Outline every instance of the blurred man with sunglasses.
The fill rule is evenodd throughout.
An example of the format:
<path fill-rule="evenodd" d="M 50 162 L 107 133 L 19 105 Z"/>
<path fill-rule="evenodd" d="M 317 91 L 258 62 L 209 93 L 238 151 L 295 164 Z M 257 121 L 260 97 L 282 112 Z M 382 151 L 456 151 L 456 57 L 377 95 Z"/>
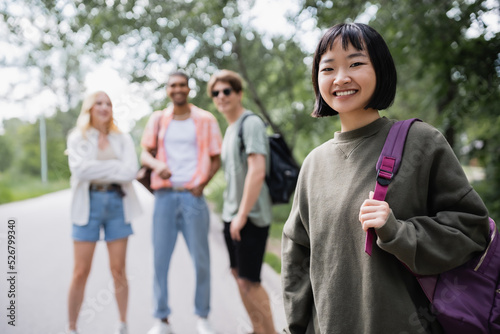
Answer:
<path fill-rule="evenodd" d="M 198 317 L 197 329 L 199 334 L 211 334 L 215 333 L 207 319 L 210 308 L 210 263 L 208 239 L 209 225 L 209 212 L 203 194 L 204 188 L 219 168 L 222 138 L 216 118 L 212 114 L 187 102 L 190 90 L 188 76 L 183 72 L 174 72 L 168 79 L 166 91 L 172 103 L 165 109 L 154 112 L 147 123 L 141 142 L 143 149 L 140 162 L 153 169 L 150 186 L 154 189 L 155 203 L 153 221 L 154 279 L 154 317 L 159 320 L 147 334 L 172 334 L 173 331 L 167 319 L 171 312 L 168 301 L 168 274 L 170 261 L 179 231 L 183 234 L 194 264 L 196 277 L 195 304 L 195 312 Z"/>
<path fill-rule="evenodd" d="M 265 180 L 266 173 L 269 168 L 269 147 L 265 124 L 259 117 L 255 117 L 253 113 L 242 106 L 243 84 L 241 77 L 237 73 L 227 70 L 223 70 L 212 76 L 208 83 L 207 91 L 219 112 L 224 115 L 229 124 L 224 137 L 221 156 L 227 187 L 225 191 L 222 218 L 224 222 L 224 235 L 229 254 L 231 271 L 237 282 L 242 300 L 253 326 L 253 333 L 260 334 L 276 334 L 275 330 L 268 295 L 261 283 L 260 275 L 271 218 L 271 200 Z M 239 130 L 243 121 L 244 151 L 240 145 Z"/>

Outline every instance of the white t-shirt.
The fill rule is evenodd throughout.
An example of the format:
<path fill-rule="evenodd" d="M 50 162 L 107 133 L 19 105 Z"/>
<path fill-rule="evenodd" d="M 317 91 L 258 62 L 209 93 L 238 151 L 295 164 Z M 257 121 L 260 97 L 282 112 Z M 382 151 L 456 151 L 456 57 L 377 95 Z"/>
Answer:
<path fill-rule="evenodd" d="M 189 118 L 185 120 L 172 120 L 167 128 L 164 140 L 164 145 L 167 159 L 167 163 L 172 175 L 170 179 L 174 187 L 181 187 L 191 180 L 197 168 L 198 162 L 197 156 L 198 152 L 196 137 L 196 131 L 194 122 L 192 118 Z"/>

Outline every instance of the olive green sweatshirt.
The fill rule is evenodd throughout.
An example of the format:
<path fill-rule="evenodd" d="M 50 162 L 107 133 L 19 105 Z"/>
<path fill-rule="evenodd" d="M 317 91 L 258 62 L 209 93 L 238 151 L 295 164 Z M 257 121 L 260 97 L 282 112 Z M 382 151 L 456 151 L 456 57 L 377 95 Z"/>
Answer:
<path fill-rule="evenodd" d="M 489 233 L 488 214 L 485 205 L 470 185 L 454 153 L 439 131 L 424 122 L 415 122 L 409 132 L 400 169 L 389 187 L 386 199 L 392 211 L 385 225 L 376 231 L 377 240 L 371 257 L 364 252 L 365 234 L 359 221 L 359 209 L 375 186 L 377 161 L 393 121 L 381 118 L 366 126 L 349 132 L 336 132 L 334 138 L 312 151 L 305 160 L 302 167 L 290 215 L 284 227 L 282 249 L 282 279 L 288 333 L 392 334 L 415 333 L 441 333 L 441 328 L 429 311 L 429 303 L 416 280 L 403 264 L 418 274 L 437 274 L 462 264 L 486 247 Z"/>

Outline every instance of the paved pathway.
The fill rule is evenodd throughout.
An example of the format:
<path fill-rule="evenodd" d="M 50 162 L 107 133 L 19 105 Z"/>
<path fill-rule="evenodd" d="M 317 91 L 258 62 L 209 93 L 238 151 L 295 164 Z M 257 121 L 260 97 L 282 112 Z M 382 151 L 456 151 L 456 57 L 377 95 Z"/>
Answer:
<path fill-rule="evenodd" d="M 66 302 L 73 262 L 73 255 L 69 211 L 70 191 L 64 190 L 33 199 L 0 206 L 0 324 L 0 334 L 64 334 L 67 322 Z M 153 197 L 139 185 L 138 189 L 144 210 L 144 215 L 133 223 L 135 234 L 130 238 L 127 259 L 127 270 L 130 288 L 128 317 L 130 334 L 145 334 L 154 322 L 151 313 L 152 287 L 152 251 L 150 236 Z M 227 254 L 222 235 L 222 225 L 218 216 L 211 214 L 210 243 L 212 279 L 212 311 L 209 318 L 219 334 L 241 334 L 250 332 L 250 323 L 239 297 L 236 284 L 229 271 Z M 80 314 L 79 325 L 81 334 L 113 334 L 118 316 L 113 294 L 113 283 L 108 267 L 107 251 L 104 242 L 99 242 L 96 248 L 92 270 L 87 285 L 85 300 Z M 179 235 L 171 264 L 170 283 L 171 306 L 173 311 L 171 321 L 176 334 L 188 334 L 195 333 L 196 318 L 193 314 L 194 282 L 194 271 L 183 237 Z M 265 264 L 262 272 L 263 284 L 270 296 L 277 331 L 284 327 L 284 319 L 279 276 Z M 8 274 L 8 223 L 10 218 L 14 218 L 16 227 L 16 275 Z M 14 299 L 9 296 L 10 284 L 8 280 L 13 275 L 15 279 L 15 327 L 8 324 L 9 306 Z"/>

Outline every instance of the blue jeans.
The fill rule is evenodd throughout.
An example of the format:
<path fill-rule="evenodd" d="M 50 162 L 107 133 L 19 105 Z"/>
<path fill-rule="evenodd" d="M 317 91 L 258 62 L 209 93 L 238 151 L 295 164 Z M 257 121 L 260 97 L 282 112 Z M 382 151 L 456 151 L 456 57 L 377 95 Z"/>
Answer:
<path fill-rule="evenodd" d="M 154 317 L 160 319 L 167 318 L 171 312 L 168 303 L 168 272 L 171 258 L 179 231 L 182 232 L 194 264 L 196 277 L 195 306 L 195 313 L 201 317 L 207 317 L 210 309 L 210 261 L 208 240 L 209 224 L 209 211 L 203 196 L 197 197 L 186 191 L 181 192 L 164 189 L 155 191 L 155 201 L 152 234 L 154 257 Z"/>

